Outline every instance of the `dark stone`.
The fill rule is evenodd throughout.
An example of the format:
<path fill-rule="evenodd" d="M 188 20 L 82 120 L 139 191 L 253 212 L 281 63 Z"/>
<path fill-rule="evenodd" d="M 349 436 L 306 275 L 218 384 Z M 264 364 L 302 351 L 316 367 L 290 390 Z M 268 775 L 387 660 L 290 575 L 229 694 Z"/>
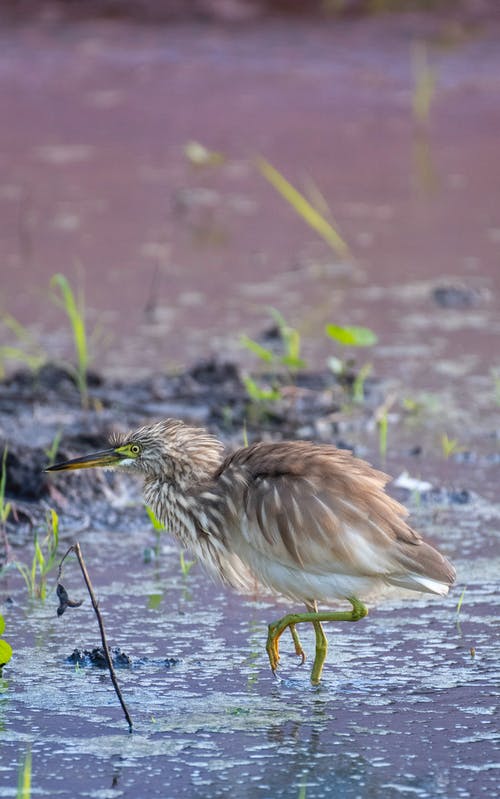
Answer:
<path fill-rule="evenodd" d="M 462 286 L 443 286 L 437 287 L 433 290 L 433 300 L 441 307 L 451 309 L 467 309 L 478 305 L 480 298 L 476 290 Z"/>
<path fill-rule="evenodd" d="M 76 387 L 73 374 L 64 367 L 58 364 L 48 362 L 41 367 L 36 375 L 35 380 L 39 387 L 55 390 L 60 389 L 63 385 Z"/>
<path fill-rule="evenodd" d="M 215 359 L 205 361 L 201 361 L 192 368 L 188 373 L 198 382 L 204 384 L 218 384 L 230 381 L 239 381 L 239 374 L 236 365 L 230 362 L 220 362 Z"/>

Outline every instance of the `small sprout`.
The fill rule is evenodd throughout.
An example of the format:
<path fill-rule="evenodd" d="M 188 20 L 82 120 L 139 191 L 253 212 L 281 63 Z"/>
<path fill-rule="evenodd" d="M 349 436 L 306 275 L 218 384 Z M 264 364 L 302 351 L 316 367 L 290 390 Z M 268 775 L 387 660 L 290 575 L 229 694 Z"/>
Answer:
<path fill-rule="evenodd" d="M 300 356 L 301 348 L 301 336 L 297 329 L 290 326 L 283 316 L 277 309 L 270 307 L 269 312 L 277 325 L 281 339 L 285 354 L 279 358 L 279 363 L 287 367 L 292 371 L 299 369 L 306 368 L 307 364 Z"/>
<path fill-rule="evenodd" d="M 61 428 L 56 433 L 52 442 L 49 448 L 44 451 L 48 459 L 48 463 L 47 466 L 51 466 L 55 463 L 61 439 L 62 435 Z"/>
<path fill-rule="evenodd" d="M 462 592 L 457 605 L 456 612 L 457 617 L 459 616 L 467 588 L 467 586 L 465 586 Z"/>
<path fill-rule="evenodd" d="M 372 371 L 372 365 L 368 363 L 362 366 L 352 381 L 348 373 L 352 365 L 350 361 L 331 355 L 327 362 L 331 371 L 339 378 L 339 382 L 346 385 L 352 394 L 352 401 L 359 404 L 363 402 L 365 381 Z M 326 324 L 324 333 L 343 347 L 365 347 L 372 346 L 377 343 L 378 339 L 376 335 L 371 329 L 358 326 L 341 326 L 334 324 Z"/>
<path fill-rule="evenodd" d="M 389 394 L 379 408 L 375 411 L 375 420 L 377 424 L 379 435 L 379 452 L 382 461 L 385 461 L 387 452 L 388 422 L 388 414 L 396 399 L 396 394 Z"/>
<path fill-rule="evenodd" d="M 59 539 L 59 519 L 56 511 L 52 509 L 47 513 L 46 520 L 47 533 L 41 544 L 36 531 L 34 537 L 34 555 L 30 566 L 15 560 L 15 565 L 25 581 L 30 597 L 45 600 L 47 595 L 47 576 L 56 564 Z"/>
<path fill-rule="evenodd" d="M 181 549 L 179 558 L 180 562 L 181 571 L 184 578 L 187 577 L 192 567 L 195 565 L 196 561 L 186 561 L 184 555 L 184 551 Z"/>
<path fill-rule="evenodd" d="M 383 412 L 380 416 L 377 421 L 378 428 L 379 434 L 379 452 L 381 460 L 385 462 L 387 451 L 388 421 L 388 417 L 387 412 Z"/>
<path fill-rule="evenodd" d="M 276 367 L 285 366 L 291 372 L 307 367 L 305 360 L 300 357 L 301 343 L 301 337 L 299 331 L 289 325 L 281 313 L 270 306 L 269 312 L 277 325 L 284 354 L 280 355 L 276 354 L 272 349 L 267 348 L 244 334 L 240 336 L 240 344 L 254 354 L 265 363 L 271 364 Z"/>
<path fill-rule="evenodd" d="M 359 370 L 354 380 L 352 391 L 353 401 L 354 403 L 361 404 L 364 399 L 364 388 L 366 379 L 368 378 L 372 371 L 372 363 L 365 363 Z"/>
<path fill-rule="evenodd" d="M 440 441 L 441 445 L 441 449 L 443 456 L 446 460 L 451 456 L 458 453 L 466 451 L 466 448 L 460 445 L 457 439 L 450 439 L 446 433 L 441 435 Z"/>
<path fill-rule="evenodd" d="M 264 402 L 273 402 L 277 401 L 281 398 L 281 394 L 279 390 L 274 388 L 269 389 L 260 387 L 254 379 L 247 375 L 243 375 L 242 378 L 244 384 L 248 395 L 250 399 L 257 403 Z"/>

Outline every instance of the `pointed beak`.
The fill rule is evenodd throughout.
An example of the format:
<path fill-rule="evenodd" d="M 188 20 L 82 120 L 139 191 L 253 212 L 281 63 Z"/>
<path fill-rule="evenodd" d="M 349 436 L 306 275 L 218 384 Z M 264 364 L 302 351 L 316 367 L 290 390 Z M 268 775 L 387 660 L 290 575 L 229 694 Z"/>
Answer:
<path fill-rule="evenodd" d="M 97 467 L 109 467 L 118 466 L 125 458 L 123 453 L 118 452 L 114 449 L 108 449 L 56 464 L 46 468 L 45 471 L 50 472 L 68 470 L 73 470 Z"/>

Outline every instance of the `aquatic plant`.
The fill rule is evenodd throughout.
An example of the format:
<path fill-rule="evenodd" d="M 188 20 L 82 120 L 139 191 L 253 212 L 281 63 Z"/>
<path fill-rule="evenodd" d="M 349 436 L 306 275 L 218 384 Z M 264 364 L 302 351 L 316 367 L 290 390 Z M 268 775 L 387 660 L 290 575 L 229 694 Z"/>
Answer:
<path fill-rule="evenodd" d="M 149 519 L 157 536 L 157 541 L 155 550 L 158 555 L 159 543 L 159 539 L 162 532 L 166 530 L 165 526 L 156 516 L 153 511 L 149 506 L 145 505 L 145 508 Z M 180 566 L 183 577 L 187 577 L 192 567 L 195 565 L 196 561 L 187 561 L 184 555 L 184 551 L 180 550 L 179 556 Z"/>
<path fill-rule="evenodd" d="M 354 379 L 352 386 L 352 398 L 354 403 L 361 404 L 364 399 L 364 390 L 365 382 L 371 373 L 373 368 L 371 363 L 366 363 L 358 370 Z"/>
<path fill-rule="evenodd" d="M 336 324 L 328 323 L 325 327 L 325 334 L 342 347 L 350 347 L 361 348 L 375 345 L 378 340 L 377 335 L 369 328 L 358 326 L 341 326 Z M 353 402 L 360 403 L 364 400 L 364 388 L 365 382 L 372 370 L 372 363 L 367 363 L 359 368 L 351 384 L 344 381 L 351 363 L 349 359 L 335 356 L 331 356 L 327 362 L 330 369 L 344 384 L 350 388 Z"/>
<path fill-rule="evenodd" d="M 343 346 L 364 347 L 376 345 L 378 339 L 377 335 L 369 328 L 358 326 L 342 326 L 330 323 L 325 326 L 325 331 L 328 336 Z"/>
<path fill-rule="evenodd" d="M 262 175 L 278 192 L 304 221 L 321 236 L 340 258 L 346 258 L 349 254 L 348 245 L 333 226 L 282 174 L 263 157 L 258 157 L 256 166 Z"/>
<path fill-rule="evenodd" d="M 6 641 L 0 638 L 0 676 L 1 676 L 3 667 L 9 662 L 11 658 L 13 653 L 11 645 Z M 0 635 L 2 635 L 5 629 L 5 621 L 2 615 L 0 613 Z"/>
<path fill-rule="evenodd" d="M 242 375 L 242 379 L 248 396 L 253 402 L 258 403 L 275 402 L 281 398 L 281 391 L 277 388 L 269 388 L 260 386 L 254 379 L 247 375 Z"/>
<path fill-rule="evenodd" d="M 197 560 L 191 560 L 193 561 L 186 560 L 184 554 L 184 550 L 180 550 L 180 554 L 179 555 L 181 571 L 184 578 L 187 577 L 190 571 L 195 564 Z"/>
<path fill-rule="evenodd" d="M 73 336 L 76 358 L 76 367 L 70 367 L 74 374 L 76 382 L 82 400 L 82 404 L 85 408 L 88 403 L 87 370 L 89 362 L 88 340 L 85 321 L 85 311 L 83 295 L 81 292 L 76 298 L 67 278 L 58 272 L 52 276 L 50 283 L 52 290 L 52 299 L 56 305 L 64 310 L 70 322 Z"/>
<path fill-rule="evenodd" d="M 18 778 L 18 786 L 17 788 L 16 799 L 30 799 L 31 795 L 32 758 L 30 749 L 28 749 L 19 765 Z"/>
<path fill-rule="evenodd" d="M 50 446 L 46 449 L 44 451 L 48 459 L 48 466 L 54 465 L 59 447 L 62 435 L 62 431 L 60 428 L 56 433 L 52 441 Z"/>
<path fill-rule="evenodd" d="M 301 337 L 299 331 L 291 326 L 280 312 L 271 306 L 268 310 L 277 327 L 282 352 L 278 353 L 272 349 L 266 347 L 244 334 L 239 337 L 240 344 L 249 351 L 256 355 L 260 361 L 268 365 L 270 374 L 268 376 L 271 385 L 262 386 L 257 380 L 248 375 L 243 375 L 242 380 L 249 398 L 253 404 L 252 415 L 258 419 L 266 413 L 268 405 L 281 399 L 280 383 L 284 380 L 293 380 L 294 375 L 299 369 L 306 368 L 307 364 L 301 356 Z"/>
<path fill-rule="evenodd" d="M 15 560 L 15 565 L 25 581 L 29 595 L 33 599 L 38 598 L 44 601 L 47 595 L 47 577 L 56 564 L 59 539 L 59 519 L 56 511 L 52 508 L 46 515 L 46 536 L 40 544 L 37 530 L 34 535 L 34 554 L 30 566 Z"/>
<path fill-rule="evenodd" d="M 464 599 L 467 588 L 467 586 L 465 586 L 459 598 L 456 609 L 456 614 L 457 618 L 459 617 L 461 609 Z"/>
<path fill-rule="evenodd" d="M 277 327 L 283 352 L 283 354 L 279 354 L 268 348 L 244 334 L 241 335 L 239 340 L 241 345 L 257 356 L 263 362 L 271 365 L 277 370 L 281 367 L 285 367 L 289 372 L 294 373 L 299 369 L 306 368 L 307 364 L 305 360 L 301 357 L 301 339 L 300 332 L 289 324 L 281 313 L 273 307 L 269 307 L 268 311 L 273 319 Z"/>
<path fill-rule="evenodd" d="M 443 456 L 446 460 L 455 454 L 466 451 L 466 449 L 464 446 L 460 445 L 458 439 L 450 439 L 447 434 L 448 433 L 443 433 L 440 438 L 441 451 Z"/>
<path fill-rule="evenodd" d="M 385 461 L 387 452 L 388 423 L 388 416 L 387 411 L 383 411 L 379 416 L 377 420 L 378 431 L 379 437 L 379 454 L 382 461 Z"/>

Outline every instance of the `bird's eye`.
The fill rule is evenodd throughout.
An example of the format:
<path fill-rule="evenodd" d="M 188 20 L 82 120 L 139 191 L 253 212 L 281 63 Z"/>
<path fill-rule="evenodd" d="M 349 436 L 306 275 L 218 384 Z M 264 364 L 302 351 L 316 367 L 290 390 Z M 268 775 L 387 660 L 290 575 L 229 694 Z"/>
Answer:
<path fill-rule="evenodd" d="M 134 455 L 139 455 L 141 450 L 140 446 L 137 444 L 134 444 L 130 445 L 130 453 Z"/>

